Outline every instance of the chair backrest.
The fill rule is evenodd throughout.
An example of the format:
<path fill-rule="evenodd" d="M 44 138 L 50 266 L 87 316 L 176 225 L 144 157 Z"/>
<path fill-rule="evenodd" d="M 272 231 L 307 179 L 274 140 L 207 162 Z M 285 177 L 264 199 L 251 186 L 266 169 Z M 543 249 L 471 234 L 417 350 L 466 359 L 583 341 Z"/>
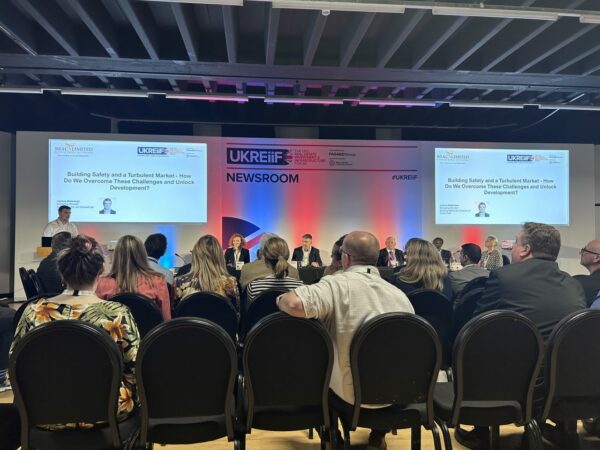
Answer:
<path fill-rule="evenodd" d="M 318 321 L 295 318 L 281 313 L 277 313 L 264 318 L 250 331 L 246 338 L 243 356 L 243 369 L 248 396 L 247 417 L 240 419 L 246 422 L 246 430 L 251 430 L 254 409 L 263 406 L 322 406 L 322 425 L 329 426 L 328 393 L 333 361 L 333 346 L 327 331 Z"/>
<path fill-rule="evenodd" d="M 478 316 L 467 323 L 459 333 L 454 344 L 453 355 L 453 364 L 455 397 L 451 424 L 457 425 L 459 418 L 462 402 L 487 401 L 515 401 L 521 404 L 524 424 L 531 419 L 533 391 L 543 358 L 543 340 L 535 325 L 524 316 L 516 312 L 495 310 Z"/>
<path fill-rule="evenodd" d="M 142 415 L 142 443 L 147 442 L 149 419 L 172 418 L 196 418 L 204 416 L 224 416 L 228 437 L 233 439 L 233 393 L 237 371 L 237 358 L 235 344 L 225 330 L 211 321 L 198 318 L 178 318 L 161 324 L 151 331 L 142 341 L 138 353 L 136 364 L 136 376 Z"/>
<path fill-rule="evenodd" d="M 450 300 L 439 291 L 431 289 L 418 289 L 409 293 L 408 297 L 417 315 L 424 318 L 431 324 L 438 334 L 443 350 L 443 362 L 445 366 L 450 363 L 450 341 L 452 326 L 452 306 Z"/>
<path fill-rule="evenodd" d="M 35 296 L 39 294 L 35 285 L 33 281 L 30 277 L 28 271 L 23 267 L 19 267 L 19 273 L 22 283 L 27 299 L 30 299 Z"/>
<path fill-rule="evenodd" d="M 435 330 L 425 319 L 411 313 L 393 312 L 380 315 L 364 323 L 356 333 L 352 341 L 350 353 L 352 374 L 354 386 L 355 403 L 351 429 L 357 428 L 361 404 L 387 404 L 402 405 L 418 403 L 426 403 L 428 424 L 433 425 L 433 390 L 441 364 L 442 352 L 441 345 Z"/>
<path fill-rule="evenodd" d="M 488 279 L 489 278 L 485 276 L 480 276 L 482 277 L 477 277 L 469 281 L 462 289 L 458 294 L 455 299 L 455 303 L 469 293 L 471 290 L 484 288 L 485 285 Z"/>
<path fill-rule="evenodd" d="M 30 268 L 27 272 L 38 294 L 42 293 L 46 293 L 42 283 L 35 270 L 31 269 Z"/>
<path fill-rule="evenodd" d="M 479 300 L 482 296 L 485 290 L 482 286 L 477 288 L 471 289 L 458 299 L 454 304 L 454 308 L 452 319 L 452 326 L 451 341 L 453 342 L 458 334 L 465 324 L 473 318 L 473 314 Z"/>
<path fill-rule="evenodd" d="M 9 372 L 16 403 L 19 409 L 22 426 L 22 445 L 28 449 L 28 430 L 40 424 L 60 424 L 78 422 L 92 423 L 102 421 L 108 422 L 111 430 L 112 441 L 116 447 L 121 443 L 117 423 L 117 405 L 123 365 L 121 353 L 115 343 L 106 332 L 90 324 L 75 320 L 62 320 L 43 324 L 29 331 L 16 345 L 9 361 Z"/>
<path fill-rule="evenodd" d="M 564 420 L 584 418 L 597 416 L 600 403 L 600 357 L 600 310 L 581 310 L 566 317 L 555 327 L 548 341 L 545 364 L 546 388 L 547 397 L 543 415 L 543 419 L 550 418 Z"/>
<path fill-rule="evenodd" d="M 262 293 L 252 302 L 243 316 L 241 327 L 241 340 L 250 331 L 255 324 L 263 318 L 271 314 L 279 312 L 279 309 L 276 304 L 276 300 L 278 296 L 286 292 L 287 291 L 275 290 L 267 290 Z"/>
<path fill-rule="evenodd" d="M 231 337 L 235 342 L 237 333 L 238 323 L 237 314 L 229 299 L 217 294 L 209 292 L 199 292 L 190 295 L 179 302 L 174 312 L 174 317 L 198 317 L 206 319 L 217 324 L 223 328 Z"/>
<path fill-rule="evenodd" d="M 134 293 L 121 293 L 109 298 L 110 301 L 118 302 L 127 306 L 131 312 L 136 323 L 140 334 L 140 338 L 142 338 L 151 330 L 156 326 L 163 322 L 163 317 L 161 311 L 153 300 L 145 296 Z"/>

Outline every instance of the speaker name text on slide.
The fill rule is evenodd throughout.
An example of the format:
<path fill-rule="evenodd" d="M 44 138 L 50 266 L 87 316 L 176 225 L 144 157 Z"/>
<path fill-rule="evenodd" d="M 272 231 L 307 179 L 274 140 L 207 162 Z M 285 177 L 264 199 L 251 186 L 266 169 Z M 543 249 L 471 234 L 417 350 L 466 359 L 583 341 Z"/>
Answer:
<path fill-rule="evenodd" d="M 83 222 L 205 223 L 207 219 L 207 145 L 203 143 L 181 143 L 126 141 L 64 140 L 49 139 L 49 193 L 48 210 L 49 220 L 56 218 L 58 206 L 66 205 L 72 208 L 72 221 Z"/>

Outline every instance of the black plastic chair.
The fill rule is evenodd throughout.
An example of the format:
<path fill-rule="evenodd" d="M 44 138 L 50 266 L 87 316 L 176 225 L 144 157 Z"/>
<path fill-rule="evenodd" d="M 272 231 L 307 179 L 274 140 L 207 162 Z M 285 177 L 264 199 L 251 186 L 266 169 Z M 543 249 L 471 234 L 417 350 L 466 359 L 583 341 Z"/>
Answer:
<path fill-rule="evenodd" d="M 485 290 L 485 287 L 476 287 L 469 290 L 454 303 L 455 307 L 452 318 L 452 323 L 451 342 L 453 343 L 461 329 L 472 319 L 476 307 Z"/>
<path fill-rule="evenodd" d="M 78 449 L 94 450 L 123 448 L 138 429 L 139 419 L 135 414 L 123 422 L 117 422 L 117 406 L 123 366 L 120 350 L 107 332 L 85 322 L 73 320 L 60 320 L 41 325 L 28 332 L 16 345 L 10 359 L 9 370 L 13 390 L 21 421 L 21 444 L 23 449 L 65 450 Z M 37 427 L 44 424 L 93 423 L 103 422 L 107 424 L 89 429 L 50 431 Z"/>
<path fill-rule="evenodd" d="M 453 383 L 438 383 L 435 389 L 434 398 L 436 418 L 442 430 L 446 449 L 452 449 L 448 426 L 454 427 L 463 424 L 490 427 L 490 448 L 498 449 L 499 425 L 514 423 L 526 426 L 530 450 L 541 448 L 541 437 L 538 426 L 532 418 L 533 395 L 536 379 L 540 370 L 543 356 L 543 340 L 535 325 L 523 315 L 512 311 L 490 311 L 474 318 L 465 325 L 457 337 L 453 351 L 453 366 L 454 379 Z"/>
<path fill-rule="evenodd" d="M 27 272 L 29 277 L 33 284 L 38 295 L 39 294 L 45 293 L 45 289 L 43 286 L 43 284 L 37 274 L 35 270 L 31 269 L 30 268 Z"/>
<path fill-rule="evenodd" d="M 163 316 L 159 308 L 153 300 L 145 296 L 134 293 L 120 293 L 110 298 L 109 301 L 117 302 L 126 305 L 129 309 L 138 327 L 141 339 L 150 331 L 161 323 L 163 322 Z"/>
<path fill-rule="evenodd" d="M 136 365 L 136 375 L 141 407 L 141 424 L 140 443 L 143 448 L 149 443 L 172 444 L 186 444 L 209 441 L 227 436 L 230 441 L 234 439 L 234 390 L 237 371 L 237 357 L 234 343 L 226 331 L 212 322 L 198 318 L 179 318 L 159 325 L 146 336 L 139 349 Z"/>
<path fill-rule="evenodd" d="M 217 294 L 209 292 L 197 292 L 181 300 L 175 309 L 173 316 L 174 318 L 181 317 L 197 317 L 206 319 L 221 326 L 230 336 L 235 343 L 238 326 L 237 312 L 229 299 Z"/>
<path fill-rule="evenodd" d="M 269 315 L 280 311 L 276 304 L 276 300 L 278 296 L 285 293 L 287 291 L 275 290 L 267 290 L 259 295 L 250 305 L 242 317 L 240 329 L 240 340 L 243 340 L 246 335 L 253 326 L 263 318 Z"/>
<path fill-rule="evenodd" d="M 577 433 L 577 420 L 592 417 L 597 417 L 600 412 L 600 361 L 600 310 L 582 310 L 566 317 L 556 326 L 548 341 L 545 364 L 546 400 L 540 423 L 544 423 L 549 418 L 559 426 L 564 448 L 575 449 L 579 447 L 579 441 Z"/>
<path fill-rule="evenodd" d="M 452 326 L 452 306 L 450 300 L 439 291 L 431 289 L 418 289 L 409 293 L 408 297 L 417 315 L 424 318 L 431 324 L 438 334 L 443 352 L 442 367 L 447 368 L 450 363 L 451 346 L 450 342 Z"/>
<path fill-rule="evenodd" d="M 28 300 L 38 295 L 40 292 L 38 291 L 34 282 L 29 275 L 28 270 L 23 267 L 19 267 L 19 273 L 26 296 Z"/>
<path fill-rule="evenodd" d="M 330 421 L 328 409 L 328 391 L 333 361 L 333 346 L 327 331 L 319 322 L 312 320 L 300 319 L 279 313 L 264 318 L 250 331 L 246 338 L 243 356 L 243 383 L 239 384 L 238 393 L 242 398 L 238 401 L 240 422 L 239 437 L 242 449 L 245 448 L 245 434 L 250 433 L 252 428 L 276 431 L 286 431 L 319 428 L 325 433 L 330 431 Z M 325 441 L 321 440 L 321 448 L 325 447 Z"/>
<path fill-rule="evenodd" d="M 353 338 L 350 353 L 355 402 L 352 415 L 333 409 L 333 424 L 340 418 L 344 431 L 344 447 L 350 449 L 350 431 L 356 430 L 357 426 L 375 429 L 396 429 L 411 428 L 412 449 L 420 448 L 422 425 L 432 432 L 436 450 L 441 448 L 438 432 L 434 422 L 433 391 L 441 365 L 442 351 L 436 331 L 426 320 L 413 314 L 397 312 L 382 314 L 364 323 Z M 383 408 L 361 408 L 360 404 L 385 404 L 391 405 Z"/>

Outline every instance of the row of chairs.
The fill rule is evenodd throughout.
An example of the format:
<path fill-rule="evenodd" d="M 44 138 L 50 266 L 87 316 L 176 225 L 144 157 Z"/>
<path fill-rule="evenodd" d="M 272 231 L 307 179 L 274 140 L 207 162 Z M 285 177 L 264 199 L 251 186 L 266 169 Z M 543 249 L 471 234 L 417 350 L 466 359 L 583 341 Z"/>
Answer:
<path fill-rule="evenodd" d="M 142 340 L 136 363 L 136 379 L 141 405 L 140 414 L 118 424 L 116 420 L 117 395 L 122 365 L 117 347 L 104 331 L 77 321 L 56 321 L 33 329 L 14 349 L 9 368 L 17 406 L 21 415 L 23 448 L 53 449 L 151 447 L 151 443 L 185 444 L 227 437 L 239 449 L 245 448 L 245 437 L 253 428 L 278 431 L 321 428 L 337 449 L 339 443 L 333 430 L 340 419 L 344 432 L 344 449 L 350 449 L 350 432 L 358 426 L 379 429 L 412 429 L 412 448 L 420 448 L 421 426 L 431 430 L 436 450 L 442 449 L 436 424 L 441 428 L 446 450 L 452 449 L 448 428 L 462 424 L 491 427 L 491 448 L 497 448 L 499 425 L 514 423 L 525 426 L 530 450 L 541 449 L 541 435 L 538 423 L 549 419 L 567 424 L 571 440 L 564 448 L 576 448 L 575 420 L 596 415 L 600 410 L 600 335 L 600 311 L 584 310 L 566 318 L 555 328 L 547 347 L 544 380 L 547 387 L 541 396 L 535 390 L 544 354 L 543 341 L 536 327 L 522 315 L 507 311 L 491 311 L 471 320 L 460 332 L 453 349 L 454 382 L 436 383 L 442 355 L 441 345 L 433 327 L 419 316 L 403 313 L 388 313 L 367 321 L 355 334 L 350 353 L 356 403 L 350 412 L 329 401 L 328 390 L 333 361 L 333 347 L 326 331 L 317 321 L 293 318 L 279 313 L 262 319 L 246 336 L 242 368 L 238 371 L 235 342 L 215 323 L 197 318 L 181 318 L 159 325 Z M 52 432 L 37 428 L 38 424 L 101 421 L 107 425 L 89 430 Z M 387 404 L 383 409 L 360 408 L 360 404 Z M 534 399 L 544 399 L 544 408 L 534 411 Z"/>
<path fill-rule="evenodd" d="M 19 267 L 19 273 L 25 293 L 27 299 L 30 299 L 40 295 L 45 291 L 40 280 L 36 272 L 32 269 L 27 270 L 25 267 Z"/>

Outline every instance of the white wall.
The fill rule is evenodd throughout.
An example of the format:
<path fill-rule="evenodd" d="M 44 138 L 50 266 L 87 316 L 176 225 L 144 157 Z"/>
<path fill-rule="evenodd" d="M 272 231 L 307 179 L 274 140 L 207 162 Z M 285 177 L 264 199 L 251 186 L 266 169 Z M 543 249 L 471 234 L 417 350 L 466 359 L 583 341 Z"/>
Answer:
<path fill-rule="evenodd" d="M 502 143 L 500 148 L 519 149 L 527 148 L 550 149 L 570 149 L 570 226 L 556 226 L 561 234 L 562 246 L 558 261 L 561 269 L 574 275 L 588 273 L 579 263 L 579 249 L 596 236 L 595 201 L 596 195 L 594 146 L 578 144 L 542 144 L 536 145 L 514 143 L 510 144 Z M 454 142 L 449 145 L 445 142 L 423 142 L 421 167 L 423 175 L 423 214 L 430 219 L 423 221 L 423 237 L 427 240 L 439 235 L 445 239 L 444 247 L 454 251 L 461 245 L 462 226 L 435 225 L 434 210 L 434 147 L 498 148 L 500 144 L 464 142 Z M 514 238 L 520 227 L 516 225 L 490 225 L 481 227 L 483 236 L 496 235 L 500 241 Z M 546 196 L 546 207 L 552 208 L 552 194 Z M 513 207 L 520 208 L 517 202 Z"/>
<path fill-rule="evenodd" d="M 7 133 L 0 133 L 0 293 L 8 293 L 13 292 L 13 272 L 12 267 L 13 261 L 12 257 L 13 229 L 12 225 L 13 221 L 13 203 L 14 193 L 13 188 L 14 136 Z"/>

